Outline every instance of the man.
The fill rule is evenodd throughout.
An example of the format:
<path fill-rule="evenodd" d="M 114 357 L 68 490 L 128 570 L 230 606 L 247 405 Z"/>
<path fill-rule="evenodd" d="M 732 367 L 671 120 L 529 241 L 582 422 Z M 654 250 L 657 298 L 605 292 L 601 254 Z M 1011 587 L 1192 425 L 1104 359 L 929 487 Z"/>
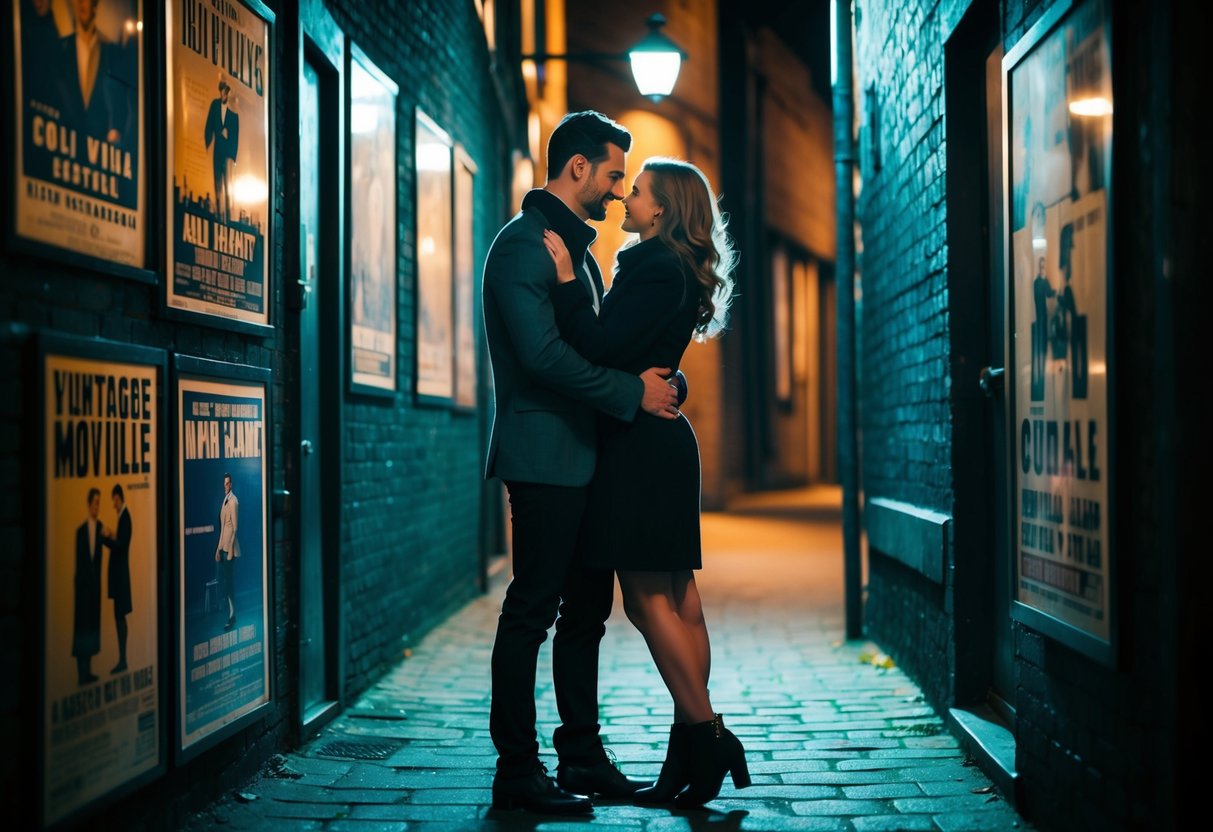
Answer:
<path fill-rule="evenodd" d="M 137 51 L 131 47 L 125 47 L 105 39 L 96 27 L 98 0 L 74 0 L 74 32 L 62 39 L 62 59 L 65 69 L 62 78 L 62 100 L 65 122 L 90 136 L 127 149 L 133 149 L 137 140 Z"/>
<path fill-rule="evenodd" d="M 548 292 L 555 286 L 555 268 L 542 242 L 545 227 L 560 233 L 596 310 L 604 291 L 601 273 L 588 248 L 596 235 L 585 220 L 604 220 L 608 203 L 624 197 L 625 154 L 632 142 L 628 131 L 597 112 L 568 114 L 554 130 L 548 145 L 548 182 L 525 196 L 521 211 L 498 233 L 485 262 L 483 307 L 495 388 L 495 414 L 485 476 L 502 478 L 510 494 L 514 573 L 502 606 L 493 652 L 490 733 L 499 756 L 493 786 L 493 806 L 549 813 L 591 813 L 590 796 L 624 797 L 649 784 L 630 780 L 609 762 L 599 736 L 597 689 L 598 650 L 613 599 L 612 572 L 570 568 L 596 455 L 595 410 L 628 422 L 641 410 L 667 418 L 677 418 L 677 395 L 664 376 L 669 368 L 650 368 L 641 377 L 589 364 L 559 337 Z M 554 782 L 539 761 L 534 698 L 537 654 L 554 621 L 553 676 L 561 723 L 552 739 L 560 762 Z"/>
<path fill-rule="evenodd" d="M 1035 318 L 1033 323 L 1031 345 L 1031 400 L 1036 401 L 1043 400 L 1048 353 L 1049 314 L 1048 307 L 1048 300 L 1057 296 L 1046 274 L 1045 257 L 1039 257 L 1037 273 L 1033 281 L 1033 294 Z"/>
<path fill-rule="evenodd" d="M 127 630 L 126 615 L 132 611 L 132 599 L 129 563 L 129 551 L 132 534 L 131 518 L 124 502 L 124 492 L 120 484 L 115 484 L 111 493 L 113 506 L 118 518 L 116 535 L 108 528 L 104 530 L 102 540 L 110 550 L 110 556 L 107 573 L 108 595 L 113 601 L 119 656 L 118 664 L 111 671 L 111 675 L 127 670 L 126 654 Z"/>
<path fill-rule="evenodd" d="M 229 617 L 224 630 L 229 630 L 235 625 L 234 602 L 234 563 L 236 558 L 240 556 L 240 548 L 237 535 L 238 527 L 238 500 L 232 492 L 232 479 L 230 473 L 224 473 L 223 484 L 225 495 L 221 506 L 219 536 L 214 559 L 221 565 L 225 595 L 229 609 Z"/>
<path fill-rule="evenodd" d="M 72 655 L 76 658 L 78 673 L 78 684 L 82 686 L 99 680 L 91 671 L 91 658 L 100 651 L 101 581 L 101 560 L 100 542 L 102 526 L 99 521 L 100 489 L 90 488 L 87 493 L 88 518 L 77 528 L 75 553 L 73 642 Z"/>
<path fill-rule="evenodd" d="M 211 102 L 204 129 L 205 146 L 212 151 L 212 159 L 216 214 L 226 222 L 231 219 L 230 185 L 231 167 L 236 162 L 239 139 L 239 117 L 229 106 L 230 85 L 225 77 L 221 76 L 218 85 L 218 97 Z"/>

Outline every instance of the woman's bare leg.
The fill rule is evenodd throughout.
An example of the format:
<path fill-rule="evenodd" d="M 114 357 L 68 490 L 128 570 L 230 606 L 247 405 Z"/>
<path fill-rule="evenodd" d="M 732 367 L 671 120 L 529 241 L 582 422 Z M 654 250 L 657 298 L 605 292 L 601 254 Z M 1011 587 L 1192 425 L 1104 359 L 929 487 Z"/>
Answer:
<path fill-rule="evenodd" d="M 709 684 L 711 661 L 711 647 L 701 601 L 693 571 L 687 571 L 673 573 L 674 599 L 679 615 L 695 643 L 695 651 L 699 664 L 703 685 L 707 688 Z"/>
<path fill-rule="evenodd" d="M 644 638 L 675 705 L 675 721 L 698 723 L 712 721 L 714 715 L 706 687 L 705 664 L 707 634 L 700 609 L 697 616 L 688 608 L 687 613 L 700 622 L 698 627 L 688 625 L 680 611 L 680 600 L 685 604 L 688 600 L 688 584 L 685 573 L 619 571 L 618 575 L 626 614 Z M 697 590 L 693 595 L 698 600 Z"/>

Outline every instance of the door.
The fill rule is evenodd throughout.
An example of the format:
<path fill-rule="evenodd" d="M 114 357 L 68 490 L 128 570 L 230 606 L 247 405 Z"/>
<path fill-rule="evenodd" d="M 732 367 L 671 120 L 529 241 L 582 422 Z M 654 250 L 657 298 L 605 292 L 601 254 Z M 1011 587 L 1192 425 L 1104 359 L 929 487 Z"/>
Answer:
<path fill-rule="evenodd" d="M 1002 82 L 1001 65 L 1003 50 L 1000 44 L 987 57 L 985 66 L 986 92 L 987 147 L 988 285 L 986 314 L 988 323 L 987 355 L 990 359 L 979 373 L 979 383 L 988 400 L 986 420 L 990 474 L 987 489 L 987 516 L 990 521 L 990 548 L 994 569 L 990 590 L 991 598 L 993 651 L 988 703 L 1009 725 L 1013 725 L 1013 650 L 1010 607 L 1013 592 L 1008 492 L 1008 456 L 1010 449 L 1004 384 L 1007 351 L 1006 338 L 1006 282 L 1003 237 L 1004 233 L 1002 135 Z"/>
<path fill-rule="evenodd" d="M 326 523 L 333 519 L 326 516 L 321 461 L 326 450 L 322 425 L 322 386 L 327 380 L 321 367 L 320 338 L 320 304 L 327 294 L 319 279 L 324 240 L 320 232 L 322 217 L 321 200 L 324 140 L 321 132 L 322 82 L 314 61 L 304 59 L 301 83 L 300 120 L 300 222 L 299 351 L 300 393 L 297 413 L 300 429 L 298 502 L 300 569 L 300 626 L 299 685 L 303 723 L 305 727 L 332 705 L 328 636 L 330 629 L 326 599 L 325 558 Z"/>
<path fill-rule="evenodd" d="M 1006 734 L 1013 726 L 1013 650 L 1010 612 L 1012 544 L 1007 504 L 1008 442 L 1006 403 L 1003 388 L 1006 348 L 1005 296 L 1003 254 L 1002 91 L 1000 25 L 996 4 L 971 4 L 945 45 L 945 86 L 946 182 L 950 328 L 954 385 L 953 455 L 955 480 L 952 530 L 955 567 L 953 578 L 956 652 L 955 701 L 976 727 Z"/>

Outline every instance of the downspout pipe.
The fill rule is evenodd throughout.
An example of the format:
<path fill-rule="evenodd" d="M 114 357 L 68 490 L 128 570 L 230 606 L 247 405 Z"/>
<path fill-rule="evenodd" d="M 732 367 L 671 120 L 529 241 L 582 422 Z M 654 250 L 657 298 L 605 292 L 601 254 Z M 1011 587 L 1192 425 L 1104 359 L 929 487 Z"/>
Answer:
<path fill-rule="evenodd" d="M 836 281 L 838 462 L 842 489 L 842 517 L 844 568 L 845 625 L 847 639 L 861 638 L 863 630 L 859 495 L 860 482 L 857 413 L 855 290 L 855 260 L 853 171 L 855 162 L 852 29 L 851 0 L 834 0 L 831 8 L 832 38 L 832 86 L 836 180 Z"/>

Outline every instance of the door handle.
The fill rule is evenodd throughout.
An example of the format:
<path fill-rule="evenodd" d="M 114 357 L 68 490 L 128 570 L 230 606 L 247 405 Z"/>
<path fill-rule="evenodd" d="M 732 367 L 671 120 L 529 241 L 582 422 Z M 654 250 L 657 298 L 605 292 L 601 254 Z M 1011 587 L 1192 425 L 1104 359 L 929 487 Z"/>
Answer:
<path fill-rule="evenodd" d="M 993 397 L 994 393 L 1003 389 L 1004 381 L 1005 368 L 1000 367 L 996 368 L 988 366 L 981 369 L 979 376 L 979 385 L 982 391 L 987 398 Z"/>
<path fill-rule="evenodd" d="M 309 455 L 314 452 L 314 448 L 313 443 L 309 440 L 305 439 L 301 441 L 300 445 L 303 455 Z"/>

